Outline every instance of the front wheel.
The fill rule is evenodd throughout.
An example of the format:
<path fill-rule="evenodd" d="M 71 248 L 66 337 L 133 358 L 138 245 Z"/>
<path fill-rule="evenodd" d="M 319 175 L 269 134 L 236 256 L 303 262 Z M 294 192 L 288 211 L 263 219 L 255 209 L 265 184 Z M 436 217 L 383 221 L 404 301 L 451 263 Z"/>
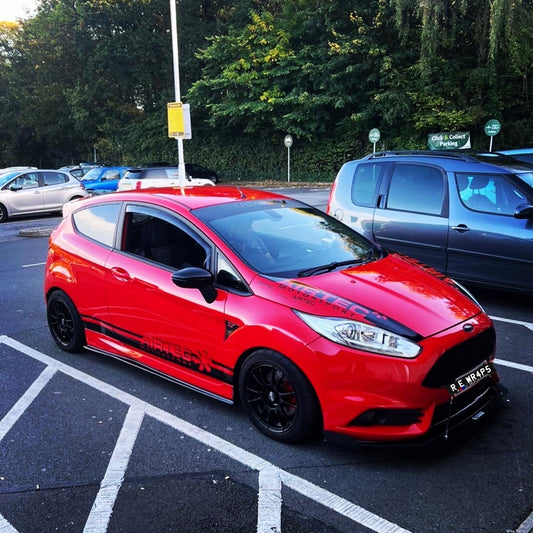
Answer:
<path fill-rule="evenodd" d="M 4 205 L 0 204 L 0 223 L 4 222 L 8 219 L 8 215 L 6 207 Z"/>
<path fill-rule="evenodd" d="M 75 306 L 69 297 L 63 291 L 57 290 L 50 295 L 47 304 L 47 319 L 49 328 L 53 338 L 57 345 L 62 349 L 68 352 L 76 352 L 81 350 L 86 343 L 84 326 L 80 316 Z"/>
<path fill-rule="evenodd" d="M 306 378 L 296 365 L 277 352 L 264 349 L 251 354 L 244 362 L 239 377 L 239 392 L 242 405 L 255 426 L 270 438 L 283 442 L 290 443 L 300 441 L 309 436 L 317 430 L 320 412 L 317 400 L 314 391 Z"/>

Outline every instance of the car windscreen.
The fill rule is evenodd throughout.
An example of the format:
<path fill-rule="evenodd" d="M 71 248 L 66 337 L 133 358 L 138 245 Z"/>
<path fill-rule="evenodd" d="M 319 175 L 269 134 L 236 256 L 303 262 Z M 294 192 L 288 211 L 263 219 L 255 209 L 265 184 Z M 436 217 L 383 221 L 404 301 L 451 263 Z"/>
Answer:
<path fill-rule="evenodd" d="M 98 178 L 102 172 L 102 168 L 94 168 L 90 170 L 87 173 L 80 177 L 80 181 L 85 181 L 94 180 L 98 179 Z"/>
<path fill-rule="evenodd" d="M 268 276 L 284 278 L 304 277 L 360 264 L 378 258 L 383 253 L 375 245 L 350 228 L 319 210 L 294 200 L 283 200 L 258 200 L 213 206 L 194 210 L 194 214 L 205 223 L 245 262 L 256 271 Z"/>
<path fill-rule="evenodd" d="M 14 177 L 20 173 L 18 172 L 9 172 L 0 175 L 0 187 L 7 183 L 9 181 Z"/>

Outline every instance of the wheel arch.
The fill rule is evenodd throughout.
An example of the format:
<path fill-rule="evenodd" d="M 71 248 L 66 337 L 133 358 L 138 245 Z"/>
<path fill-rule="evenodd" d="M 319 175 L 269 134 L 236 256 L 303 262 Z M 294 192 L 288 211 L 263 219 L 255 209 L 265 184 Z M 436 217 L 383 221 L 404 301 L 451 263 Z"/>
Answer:
<path fill-rule="evenodd" d="M 233 383 L 233 398 L 234 404 L 241 404 L 241 400 L 239 392 L 239 383 L 242 367 L 247 358 L 260 351 L 268 351 L 275 352 L 289 361 L 299 370 L 309 385 L 309 386 L 313 393 L 318 409 L 320 417 L 320 425 L 322 429 L 324 424 L 323 417 L 323 411 L 321 403 L 315 387 L 305 371 L 298 362 L 281 351 L 277 349 L 266 346 L 256 346 L 248 349 L 241 354 L 236 363 L 234 368 Z"/>

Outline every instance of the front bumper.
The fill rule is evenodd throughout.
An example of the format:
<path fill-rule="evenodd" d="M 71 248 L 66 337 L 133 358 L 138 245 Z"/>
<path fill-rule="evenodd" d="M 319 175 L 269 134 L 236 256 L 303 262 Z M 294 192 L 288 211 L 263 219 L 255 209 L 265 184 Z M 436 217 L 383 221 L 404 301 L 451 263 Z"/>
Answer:
<path fill-rule="evenodd" d="M 354 439 L 353 436 L 328 431 L 324 432 L 325 440 L 333 444 L 351 445 L 355 444 L 367 446 L 413 448 L 427 446 L 455 438 L 473 426 L 485 420 L 486 416 L 510 401 L 508 391 L 505 387 L 498 383 L 490 381 L 489 387 L 486 382 L 482 382 L 460 395 L 450 400 L 450 402 L 437 405 L 434 411 L 429 430 L 421 436 L 398 441 Z"/>

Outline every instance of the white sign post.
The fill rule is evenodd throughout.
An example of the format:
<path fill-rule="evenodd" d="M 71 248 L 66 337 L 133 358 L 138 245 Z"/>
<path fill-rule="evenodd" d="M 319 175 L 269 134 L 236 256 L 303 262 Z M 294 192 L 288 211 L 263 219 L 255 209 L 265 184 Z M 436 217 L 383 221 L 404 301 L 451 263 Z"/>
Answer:
<path fill-rule="evenodd" d="M 173 53 L 173 64 L 175 93 L 175 102 L 179 103 L 181 100 L 179 74 L 179 62 L 178 43 L 177 20 L 177 15 L 176 0 L 170 0 L 171 29 Z M 178 174 L 180 182 L 183 187 L 186 183 L 186 176 L 183 149 L 183 138 L 179 137 L 177 138 L 178 150 Z"/>
<path fill-rule="evenodd" d="M 284 143 L 288 150 L 288 159 L 287 174 L 288 178 L 287 181 L 290 182 L 290 149 L 293 143 L 293 140 L 291 135 L 286 135 L 284 138 Z"/>
<path fill-rule="evenodd" d="M 379 129 L 375 128 L 373 128 L 369 133 L 369 141 L 374 144 L 373 145 L 373 153 L 377 152 L 376 151 L 376 144 L 380 139 L 380 133 Z"/>

